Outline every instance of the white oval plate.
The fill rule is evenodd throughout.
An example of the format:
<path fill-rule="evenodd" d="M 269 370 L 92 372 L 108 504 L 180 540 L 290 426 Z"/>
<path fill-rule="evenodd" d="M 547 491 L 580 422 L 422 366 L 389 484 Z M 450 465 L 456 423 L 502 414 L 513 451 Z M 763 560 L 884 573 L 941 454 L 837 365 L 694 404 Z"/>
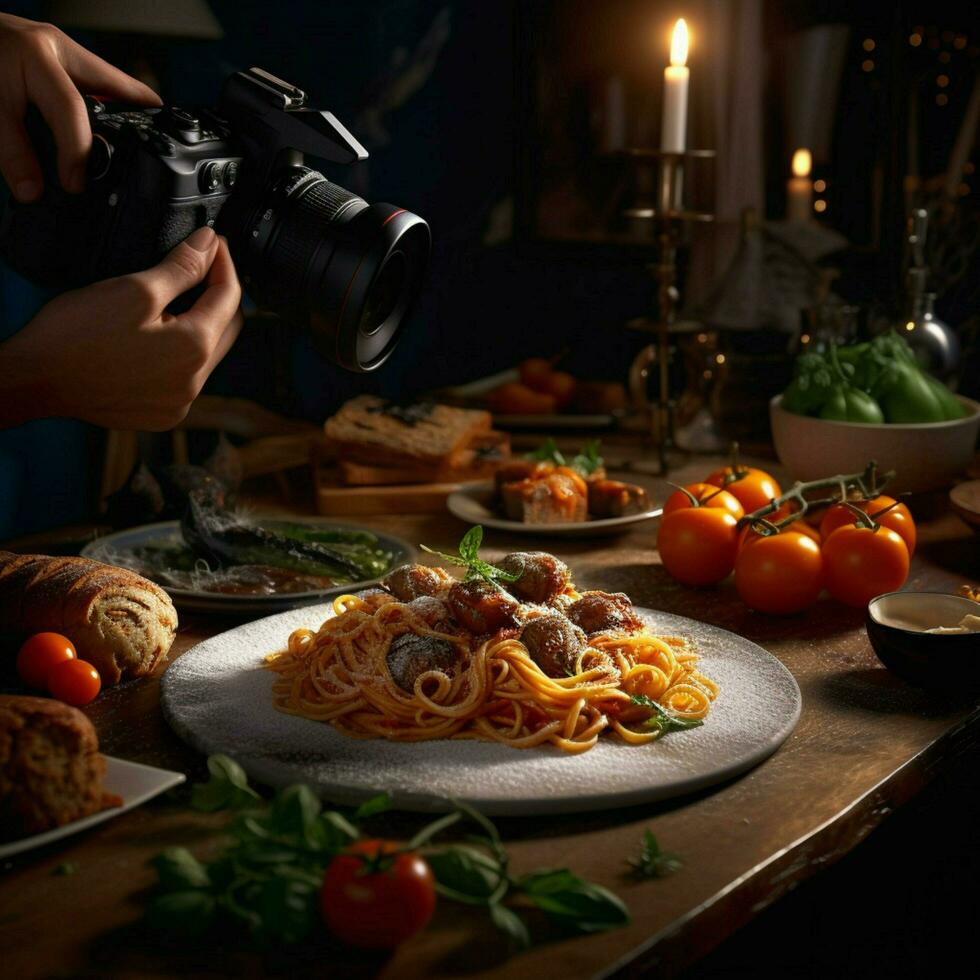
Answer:
<path fill-rule="evenodd" d="M 262 667 L 264 655 L 284 647 L 290 631 L 302 627 L 316 629 L 332 608 L 320 606 L 295 610 L 250 623 L 203 641 L 174 662 L 161 680 L 164 715 L 178 734 L 202 753 L 225 753 L 236 759 L 256 781 L 278 787 L 302 781 L 334 803 L 355 804 L 387 791 L 399 808 L 423 811 L 450 810 L 450 799 L 464 800 L 490 815 L 524 815 L 597 810 L 649 802 L 686 794 L 729 779 L 764 761 L 789 736 L 799 717 L 802 699 L 796 681 L 778 660 L 751 641 L 714 626 L 671 614 L 638 610 L 656 630 L 692 637 L 703 657 L 703 671 L 722 687 L 703 727 L 673 734 L 646 746 L 630 746 L 609 737 L 584 754 L 570 755 L 550 746 L 523 750 L 485 741 L 449 740 L 409 743 L 347 737 L 328 724 L 281 713 L 272 706 L 274 673 Z"/>
<path fill-rule="evenodd" d="M 184 774 L 132 762 L 105 755 L 106 771 L 104 783 L 105 792 L 122 797 L 121 805 L 108 808 L 45 832 L 0 844 L 0 859 L 57 841 L 125 813 L 167 790 L 183 783 L 186 778 Z"/>
<path fill-rule="evenodd" d="M 450 494 L 447 500 L 447 507 L 454 516 L 466 522 L 518 534 L 555 537 L 586 537 L 617 533 L 628 529 L 631 525 L 660 517 L 662 513 L 662 507 L 637 514 L 613 518 L 599 518 L 581 522 L 558 524 L 529 524 L 501 517 L 492 509 L 493 491 L 493 482 L 486 481 L 467 485 Z"/>

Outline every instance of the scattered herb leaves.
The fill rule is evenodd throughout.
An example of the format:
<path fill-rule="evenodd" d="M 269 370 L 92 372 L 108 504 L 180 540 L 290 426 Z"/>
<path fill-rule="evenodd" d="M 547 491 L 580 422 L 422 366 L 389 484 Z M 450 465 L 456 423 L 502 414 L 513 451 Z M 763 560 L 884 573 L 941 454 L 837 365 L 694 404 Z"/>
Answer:
<path fill-rule="evenodd" d="M 203 936 L 213 927 L 237 922 L 260 948 L 301 942 L 319 923 L 318 900 L 324 872 L 334 857 L 360 837 L 360 823 L 391 808 L 388 795 L 373 798 L 349 814 L 322 810 L 320 801 L 307 786 L 288 786 L 267 802 L 251 789 L 241 768 L 227 756 L 213 756 L 207 761 L 211 779 L 193 789 L 192 804 L 203 811 L 229 810 L 228 843 L 212 860 L 201 861 L 183 847 L 167 848 L 153 859 L 159 883 L 145 914 L 149 924 L 160 931 L 191 937 Z M 622 926 L 630 920 L 627 908 L 615 894 L 564 869 L 539 870 L 515 879 L 509 871 L 509 857 L 492 822 L 468 805 L 458 803 L 455 810 L 422 828 L 401 850 L 421 852 L 432 870 L 438 893 L 446 900 L 485 908 L 490 918 L 515 949 L 525 949 L 533 941 L 525 923 L 512 904 L 536 907 L 564 931 L 590 933 Z M 460 823 L 472 825 L 476 831 L 450 843 L 432 843 L 438 835 Z M 466 547 L 479 548 L 480 535 L 470 534 Z"/>
<path fill-rule="evenodd" d="M 682 865 L 680 858 L 676 855 L 662 851 L 655 835 L 648 828 L 644 833 L 640 852 L 637 857 L 628 859 L 628 863 L 632 868 L 635 875 L 642 878 L 659 878 L 664 877 L 678 870 Z"/>

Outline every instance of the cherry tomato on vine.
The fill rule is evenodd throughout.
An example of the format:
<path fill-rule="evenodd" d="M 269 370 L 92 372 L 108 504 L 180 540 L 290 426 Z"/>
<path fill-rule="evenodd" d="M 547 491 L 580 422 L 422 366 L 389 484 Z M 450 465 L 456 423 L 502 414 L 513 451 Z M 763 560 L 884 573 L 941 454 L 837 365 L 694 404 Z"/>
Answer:
<path fill-rule="evenodd" d="M 683 487 L 703 506 L 722 508 L 732 513 L 737 520 L 744 516 L 744 509 L 737 499 L 725 490 L 720 490 L 718 486 L 706 483 L 692 483 Z M 663 508 L 663 517 L 677 510 L 694 506 L 684 492 L 676 489 L 667 499 Z"/>
<path fill-rule="evenodd" d="M 17 670 L 20 677 L 28 686 L 39 689 L 46 689 L 48 676 L 52 669 L 62 663 L 76 658 L 76 651 L 70 640 L 61 634 L 50 632 L 41 632 L 30 637 L 20 648 L 17 655 Z"/>
<path fill-rule="evenodd" d="M 874 519 L 877 523 L 894 531 L 904 540 L 910 557 L 914 554 L 917 537 L 915 523 L 905 503 L 898 504 Z M 820 527 L 822 537 L 825 541 L 837 528 L 855 524 L 856 514 L 843 504 L 835 504 L 829 508 L 823 517 Z M 883 510 L 896 503 L 895 499 L 884 494 L 869 501 L 854 501 L 855 506 L 870 515 Z"/>
<path fill-rule="evenodd" d="M 658 540 L 658 548 L 664 566 L 671 576 L 684 584 L 698 586 L 717 583 L 728 576 L 734 566 L 738 535 L 737 520 L 731 512 L 723 508 L 704 506 L 680 509 L 662 518 Z"/>
<path fill-rule="evenodd" d="M 765 538 L 759 537 L 739 551 L 735 564 L 735 586 L 744 603 L 757 611 L 776 614 L 789 614 L 801 611 L 814 603 L 819 596 L 823 583 L 823 563 L 820 548 L 811 537 L 795 531 L 787 530 Z"/>
<path fill-rule="evenodd" d="M 781 495 L 781 488 L 774 478 L 763 470 L 749 467 L 739 467 L 736 479 L 729 482 L 734 471 L 730 465 L 711 473 L 704 482 L 723 488 L 740 502 L 747 515 L 769 503 L 772 499 Z"/>
<path fill-rule="evenodd" d="M 48 675 L 47 682 L 48 691 L 56 698 L 74 706 L 86 705 L 95 699 L 101 688 L 101 678 L 96 668 L 87 662 L 76 659 L 70 659 L 54 667 Z"/>
<path fill-rule="evenodd" d="M 905 583 L 909 569 L 909 555 L 907 546 L 901 536 L 889 528 L 882 526 L 876 529 L 851 525 L 835 529 L 823 543 L 823 551 L 827 589 L 834 598 L 851 606 L 864 607 L 875 596 L 897 590 Z"/>
<path fill-rule="evenodd" d="M 357 841 L 335 858 L 326 869 L 320 895 L 320 906 L 323 919 L 331 931 L 342 941 L 360 947 L 393 948 L 423 929 L 431 919 L 435 906 L 435 882 L 430 867 L 419 854 L 401 851 L 395 842 L 372 839 Z"/>
<path fill-rule="evenodd" d="M 822 540 L 819 531 L 801 518 L 785 528 L 780 533 L 791 531 L 802 534 L 810 538 L 819 546 Z M 763 535 L 759 534 L 751 525 L 746 525 L 739 533 L 738 548 L 740 549 L 746 545 L 762 539 Z M 774 520 L 777 515 L 773 515 Z"/>

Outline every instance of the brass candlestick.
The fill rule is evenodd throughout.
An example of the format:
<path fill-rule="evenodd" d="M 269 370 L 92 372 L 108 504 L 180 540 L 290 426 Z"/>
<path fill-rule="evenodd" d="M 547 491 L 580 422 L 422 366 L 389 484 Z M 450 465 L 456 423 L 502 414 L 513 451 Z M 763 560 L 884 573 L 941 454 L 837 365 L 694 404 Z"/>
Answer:
<path fill-rule="evenodd" d="M 676 257 L 682 230 L 687 224 L 712 222 L 715 216 L 710 212 L 685 207 L 685 162 L 712 159 L 716 153 L 711 150 L 697 150 L 680 153 L 642 148 L 624 150 L 621 155 L 632 165 L 639 199 L 635 205 L 624 209 L 622 213 L 628 220 L 649 223 L 655 245 L 655 258 L 647 267 L 657 287 L 656 315 L 636 318 L 628 323 L 629 328 L 654 335 L 656 339 L 641 350 L 629 369 L 629 385 L 634 411 L 644 418 L 658 449 L 658 473 L 668 473 L 667 453 L 674 443 L 674 402 L 669 391 L 669 339 L 674 327 L 679 298 Z M 651 403 L 648 391 L 648 381 L 653 363 L 659 364 L 659 388 L 657 402 Z"/>

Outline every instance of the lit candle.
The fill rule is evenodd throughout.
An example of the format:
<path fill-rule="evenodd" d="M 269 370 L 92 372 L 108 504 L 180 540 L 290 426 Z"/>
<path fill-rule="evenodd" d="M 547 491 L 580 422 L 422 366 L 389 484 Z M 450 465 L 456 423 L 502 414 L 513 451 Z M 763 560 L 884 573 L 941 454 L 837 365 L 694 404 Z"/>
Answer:
<path fill-rule="evenodd" d="M 813 185 L 810 175 L 812 163 L 811 154 L 808 149 L 802 148 L 796 150 L 793 156 L 791 165 L 793 176 L 787 183 L 787 220 L 799 222 L 809 221 L 811 217 Z"/>
<path fill-rule="evenodd" d="M 662 123 L 661 151 L 683 153 L 686 147 L 687 113 L 689 70 L 686 64 L 688 52 L 688 29 L 685 21 L 682 17 L 676 23 L 673 29 L 670 52 L 670 65 L 664 69 L 664 99 Z"/>

